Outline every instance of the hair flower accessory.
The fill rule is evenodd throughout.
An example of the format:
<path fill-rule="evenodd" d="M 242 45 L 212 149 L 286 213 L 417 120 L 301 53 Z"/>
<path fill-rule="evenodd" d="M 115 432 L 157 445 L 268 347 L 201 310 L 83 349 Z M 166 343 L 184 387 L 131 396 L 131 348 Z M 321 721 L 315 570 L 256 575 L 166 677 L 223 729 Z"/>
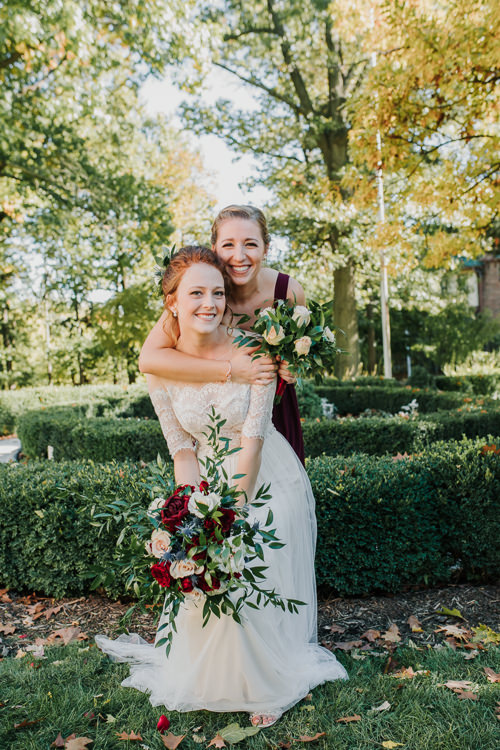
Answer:
<path fill-rule="evenodd" d="M 164 256 L 162 261 L 156 254 L 154 257 L 156 264 L 154 271 L 154 277 L 155 285 L 158 291 L 159 296 L 163 296 L 163 279 L 165 271 L 168 267 L 172 258 L 176 251 L 175 243 L 171 248 L 166 248 Z"/>

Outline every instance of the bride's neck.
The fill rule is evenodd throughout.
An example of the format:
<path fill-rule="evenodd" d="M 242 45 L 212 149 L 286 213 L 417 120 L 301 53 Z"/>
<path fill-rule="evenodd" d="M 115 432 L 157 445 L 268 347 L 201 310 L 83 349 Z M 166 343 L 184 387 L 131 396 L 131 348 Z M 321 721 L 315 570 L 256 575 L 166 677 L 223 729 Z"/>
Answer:
<path fill-rule="evenodd" d="M 208 334 L 203 334 L 193 331 L 186 331 L 180 335 L 175 347 L 178 350 L 196 357 L 208 359 L 216 358 L 221 348 L 228 343 L 228 338 L 225 326 L 219 326 L 219 328 Z"/>

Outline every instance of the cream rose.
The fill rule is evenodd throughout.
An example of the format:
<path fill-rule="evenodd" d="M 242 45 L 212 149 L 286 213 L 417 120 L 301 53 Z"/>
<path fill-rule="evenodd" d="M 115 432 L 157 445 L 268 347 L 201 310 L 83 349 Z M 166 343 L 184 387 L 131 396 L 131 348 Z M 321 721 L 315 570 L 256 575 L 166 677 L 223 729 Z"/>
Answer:
<path fill-rule="evenodd" d="M 292 315 L 292 319 L 296 322 L 299 327 L 305 325 L 309 324 L 311 318 L 311 314 L 307 307 L 300 305 L 296 305 Z"/>
<path fill-rule="evenodd" d="M 267 308 L 263 308 L 259 313 L 259 317 L 266 317 L 270 315 L 268 314 L 274 311 L 272 307 L 265 307 Z"/>
<path fill-rule="evenodd" d="M 335 336 L 334 334 L 328 326 L 325 326 L 324 330 L 323 331 L 323 338 L 329 342 L 333 344 L 335 343 Z"/>
<path fill-rule="evenodd" d="M 303 356 L 308 354 L 312 343 L 310 336 L 303 336 L 295 341 L 294 346 L 295 350 L 299 356 Z"/>
<path fill-rule="evenodd" d="M 188 509 L 191 513 L 199 518 L 204 518 L 207 514 L 215 509 L 220 505 L 221 497 L 214 493 L 210 493 L 206 495 L 200 491 L 196 491 L 191 494 L 188 504 Z M 198 503 L 208 506 L 207 511 L 203 512 L 198 508 Z"/>
<path fill-rule="evenodd" d="M 149 517 L 156 517 L 159 515 L 155 511 L 159 510 L 165 503 L 165 498 L 159 497 L 153 500 L 149 506 L 147 513 Z"/>
<path fill-rule="evenodd" d="M 198 566 L 193 560 L 189 560 L 185 560 L 175 561 L 171 563 L 170 570 L 170 575 L 174 578 L 182 578 L 190 575 L 199 574 L 203 571 L 203 566 Z"/>
<path fill-rule="evenodd" d="M 277 333 L 274 327 L 272 327 L 269 332 L 264 332 L 263 337 L 267 342 L 268 344 L 273 345 L 277 345 L 285 338 L 285 334 L 282 326 L 278 326 L 280 327 Z"/>
<path fill-rule="evenodd" d="M 193 602 L 197 605 L 202 603 L 205 599 L 205 594 L 199 589 L 195 588 L 190 592 L 185 592 L 184 595 L 185 599 L 189 600 Z"/>
<path fill-rule="evenodd" d="M 152 534 L 151 539 L 146 544 L 146 551 L 150 554 L 160 559 L 168 549 L 169 551 L 171 538 L 169 533 L 165 530 L 161 529 L 156 529 Z"/>

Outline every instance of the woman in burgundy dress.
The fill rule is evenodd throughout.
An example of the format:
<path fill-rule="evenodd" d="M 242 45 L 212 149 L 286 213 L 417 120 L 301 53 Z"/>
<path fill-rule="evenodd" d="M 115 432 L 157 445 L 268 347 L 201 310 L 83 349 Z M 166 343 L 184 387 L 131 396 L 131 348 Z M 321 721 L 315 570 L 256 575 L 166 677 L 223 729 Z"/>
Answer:
<path fill-rule="evenodd" d="M 232 284 L 232 293 L 228 303 L 234 315 L 245 314 L 251 319 L 242 328 L 254 323 L 254 310 L 270 306 L 278 299 L 288 299 L 294 304 L 305 305 L 305 296 L 301 285 L 293 278 L 262 265 L 268 250 L 270 240 L 264 214 L 257 208 L 250 206 L 231 205 L 219 212 L 212 226 L 212 248 L 225 264 Z M 225 381 L 231 379 L 236 382 L 264 385 L 270 383 L 277 365 L 267 358 L 252 359 L 248 349 L 242 349 L 230 360 L 208 360 L 195 357 L 173 349 L 173 343 L 164 329 L 165 316 L 164 312 L 146 339 L 140 355 L 139 367 L 142 372 L 175 381 L 198 383 Z M 303 463 L 305 458 L 301 426 L 293 378 L 283 363 L 279 363 L 279 375 L 288 385 L 279 404 L 275 405 L 273 412 L 273 422 L 278 431 L 287 439 Z"/>

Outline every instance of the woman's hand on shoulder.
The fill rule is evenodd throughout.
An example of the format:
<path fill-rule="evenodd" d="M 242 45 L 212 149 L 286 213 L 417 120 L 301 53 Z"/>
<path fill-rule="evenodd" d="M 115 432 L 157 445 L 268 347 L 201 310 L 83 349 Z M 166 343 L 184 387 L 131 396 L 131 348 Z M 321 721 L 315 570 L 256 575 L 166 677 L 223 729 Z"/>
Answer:
<path fill-rule="evenodd" d="M 295 305 L 306 305 L 306 299 L 304 290 L 300 283 L 294 278 L 290 277 L 288 282 L 287 299 L 290 302 Z"/>
<path fill-rule="evenodd" d="M 259 356 L 252 359 L 252 355 L 257 351 L 258 347 L 255 347 L 241 347 L 236 349 L 231 359 L 231 379 L 237 383 L 243 383 L 253 385 L 268 385 L 274 379 L 278 365 L 270 358 L 266 356 Z"/>

